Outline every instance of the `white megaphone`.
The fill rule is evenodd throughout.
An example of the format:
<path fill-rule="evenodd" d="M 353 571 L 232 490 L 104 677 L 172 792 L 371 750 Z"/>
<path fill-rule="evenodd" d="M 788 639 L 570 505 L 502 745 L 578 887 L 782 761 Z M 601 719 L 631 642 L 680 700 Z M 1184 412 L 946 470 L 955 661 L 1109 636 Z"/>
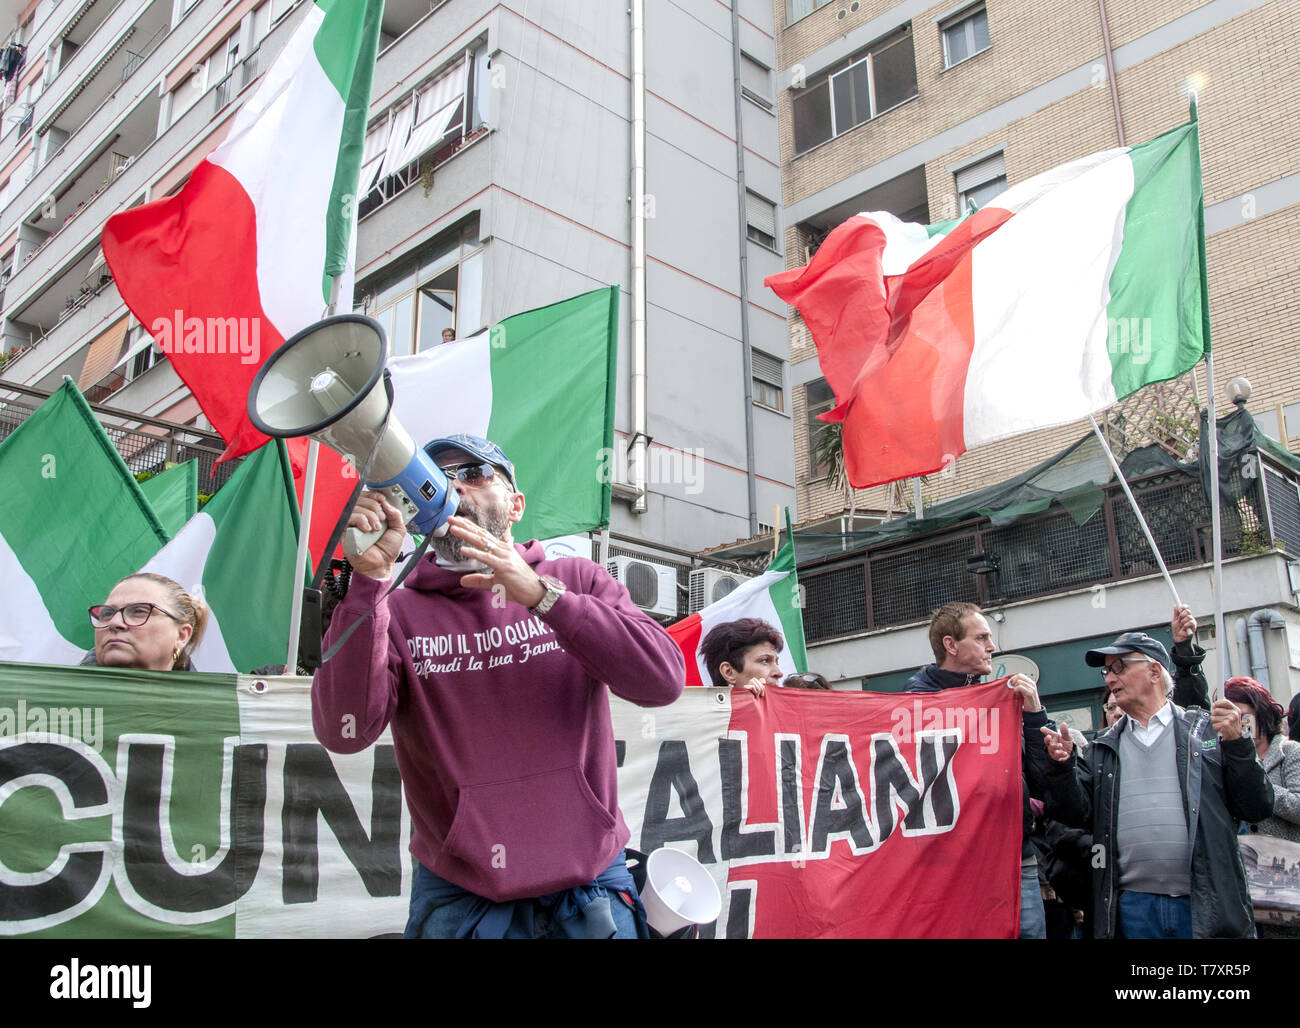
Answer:
<path fill-rule="evenodd" d="M 443 472 L 392 415 L 388 392 L 383 382 L 387 349 L 382 327 L 371 318 L 349 314 L 326 318 L 295 334 L 274 352 L 257 373 L 249 392 L 248 413 L 255 428 L 271 437 L 312 437 L 359 466 L 375 451 L 366 483 L 371 490 L 380 493 L 402 513 L 409 528 L 422 534 L 445 535 L 448 518 L 456 512 L 459 500 Z M 343 538 L 344 551 L 355 558 L 375 543 L 383 533 L 349 528 Z"/>
<path fill-rule="evenodd" d="M 646 884 L 641 896 L 648 925 L 663 937 L 693 924 L 707 924 L 717 919 L 721 910 L 721 897 L 714 879 L 700 863 L 688 854 L 662 846 L 649 855 L 646 867 Z"/>

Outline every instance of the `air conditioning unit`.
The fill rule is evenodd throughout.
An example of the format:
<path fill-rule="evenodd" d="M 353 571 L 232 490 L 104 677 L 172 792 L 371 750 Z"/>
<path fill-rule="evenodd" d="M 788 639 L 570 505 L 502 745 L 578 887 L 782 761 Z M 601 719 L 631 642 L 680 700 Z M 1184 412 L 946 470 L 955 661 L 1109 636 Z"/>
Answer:
<path fill-rule="evenodd" d="M 751 577 L 732 572 L 711 568 L 691 570 L 689 578 L 689 602 L 690 612 L 694 613 L 722 599 Z"/>
<path fill-rule="evenodd" d="M 666 616 L 677 616 L 677 574 L 674 568 L 632 556 L 614 556 L 609 559 L 607 569 L 613 578 L 627 588 L 634 603 L 647 613 Z"/>

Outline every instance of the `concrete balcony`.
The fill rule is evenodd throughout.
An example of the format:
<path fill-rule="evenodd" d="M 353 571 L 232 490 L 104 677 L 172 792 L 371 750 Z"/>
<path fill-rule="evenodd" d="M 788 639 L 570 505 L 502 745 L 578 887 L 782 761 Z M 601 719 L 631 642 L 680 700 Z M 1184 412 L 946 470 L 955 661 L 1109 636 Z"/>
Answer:
<path fill-rule="evenodd" d="M 7 237 L 19 221 L 38 211 L 47 197 L 61 195 L 64 184 L 88 155 L 94 153 L 111 138 L 117 126 L 152 93 L 156 96 L 156 85 L 166 69 L 207 29 L 202 19 L 186 18 L 177 29 L 165 35 L 141 61 L 133 61 L 125 48 L 114 65 L 132 63 L 133 69 L 124 81 L 118 79 L 104 83 L 112 87 L 106 96 L 101 90 L 88 91 L 98 105 L 81 111 L 79 96 L 76 112 L 71 107 L 55 117 L 50 117 L 59 107 L 52 99 L 53 90 L 47 92 L 37 104 L 38 137 L 43 132 L 68 133 L 52 154 L 47 149 L 45 162 L 0 216 L 0 237 Z M 71 77 L 72 73 L 66 68 L 55 79 L 56 87 Z M 85 52 L 84 46 L 72 63 Z M 80 114 L 77 121 L 71 114 Z M 156 135 L 156 123 L 151 134 Z"/>

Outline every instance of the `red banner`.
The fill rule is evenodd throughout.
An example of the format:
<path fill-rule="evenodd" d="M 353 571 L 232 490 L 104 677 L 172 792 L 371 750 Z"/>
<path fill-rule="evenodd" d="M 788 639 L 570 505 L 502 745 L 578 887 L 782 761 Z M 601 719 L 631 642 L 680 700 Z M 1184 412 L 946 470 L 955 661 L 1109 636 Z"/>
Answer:
<path fill-rule="evenodd" d="M 1018 928 L 1022 814 L 1020 702 L 1002 681 L 932 694 L 877 694 L 771 689 L 759 700 L 743 690 L 690 690 L 671 708 L 649 712 L 618 703 L 613 718 L 621 751 L 620 804 L 632 833 L 631 846 L 647 852 L 666 844 L 692 854 L 711 870 L 723 894 L 722 916 L 703 934 L 735 938 L 873 937 L 878 938 L 1014 938 Z"/>

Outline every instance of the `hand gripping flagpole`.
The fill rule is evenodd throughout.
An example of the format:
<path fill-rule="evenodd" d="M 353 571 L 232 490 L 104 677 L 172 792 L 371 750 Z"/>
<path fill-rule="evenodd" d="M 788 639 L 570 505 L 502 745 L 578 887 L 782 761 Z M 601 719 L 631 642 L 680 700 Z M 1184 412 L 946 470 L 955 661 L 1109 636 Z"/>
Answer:
<path fill-rule="evenodd" d="M 1094 416 L 1090 415 L 1089 419 L 1093 429 L 1105 452 L 1143 532 L 1168 587 L 1174 599 L 1175 606 L 1181 605 L 1180 598 L 1144 516 L 1135 499 L 1109 445 Z"/>

